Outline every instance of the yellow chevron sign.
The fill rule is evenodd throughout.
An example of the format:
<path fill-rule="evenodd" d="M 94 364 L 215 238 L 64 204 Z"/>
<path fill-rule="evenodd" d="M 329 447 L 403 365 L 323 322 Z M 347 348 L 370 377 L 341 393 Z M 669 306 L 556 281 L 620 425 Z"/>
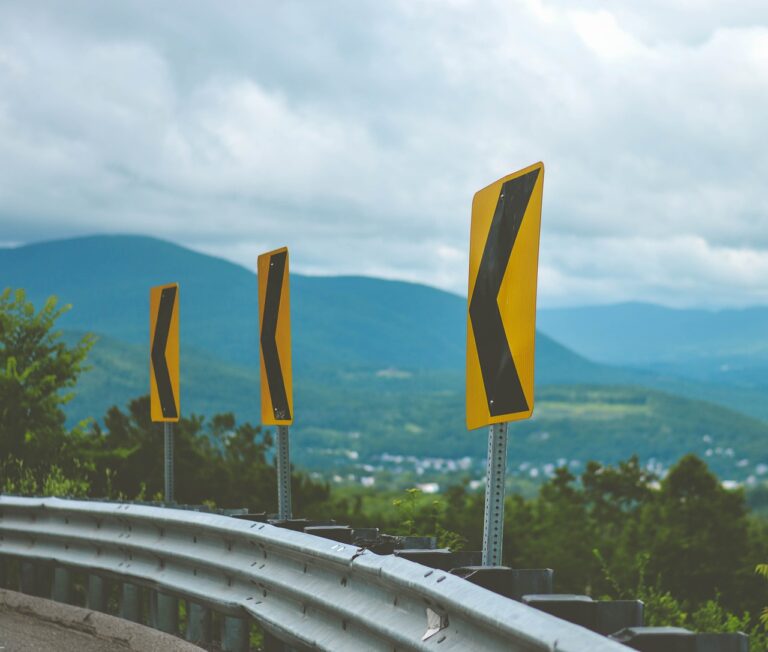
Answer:
<path fill-rule="evenodd" d="M 473 198 L 470 244 L 467 339 L 466 392 L 466 420 L 468 429 L 499 423 L 529 418 L 533 412 L 534 398 L 534 355 L 537 279 L 544 169 L 541 162 L 502 178 L 477 192 Z"/>
<path fill-rule="evenodd" d="M 180 413 L 179 380 L 179 284 L 174 284 L 152 287 L 150 291 L 150 386 L 151 418 L 152 422 L 178 422 Z"/>
<path fill-rule="evenodd" d="M 261 418 L 264 425 L 291 425 L 293 420 L 292 374 L 291 357 L 290 322 L 289 272 L 288 249 L 284 247 L 259 256 L 257 265 L 260 326 Z"/>

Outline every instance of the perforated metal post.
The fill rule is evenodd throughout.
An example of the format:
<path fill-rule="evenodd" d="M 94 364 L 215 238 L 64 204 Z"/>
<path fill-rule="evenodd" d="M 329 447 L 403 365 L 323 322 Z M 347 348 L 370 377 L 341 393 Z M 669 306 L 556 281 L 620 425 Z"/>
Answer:
<path fill-rule="evenodd" d="M 169 504 L 174 502 L 174 447 L 173 426 L 173 422 L 164 422 L 164 488 L 165 502 Z"/>
<path fill-rule="evenodd" d="M 278 496 L 278 519 L 292 519 L 291 500 L 290 467 L 289 444 L 289 428 L 286 426 L 278 426 L 277 431 L 277 474 Z"/>
<path fill-rule="evenodd" d="M 502 566 L 505 485 L 507 450 L 507 423 L 491 424 L 489 433 L 488 446 L 488 460 L 487 465 L 482 560 L 483 566 Z"/>

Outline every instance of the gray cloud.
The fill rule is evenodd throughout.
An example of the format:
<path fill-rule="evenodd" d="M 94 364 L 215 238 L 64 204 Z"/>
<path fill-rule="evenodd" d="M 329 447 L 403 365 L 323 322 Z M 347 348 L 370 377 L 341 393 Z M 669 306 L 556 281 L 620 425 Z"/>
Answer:
<path fill-rule="evenodd" d="M 768 13 L 763 2 L 747 1 L 734 8 L 709 0 L 705 11 L 686 2 L 605 3 L 534 0 L 465 2 L 216 3 L 180 1 L 159 3 L 3 3 L 0 7 L 0 215 L 4 241 L 25 241 L 96 232 L 150 233 L 254 266 L 256 253 L 283 244 L 291 245 L 293 269 L 313 273 L 364 273 L 422 281 L 465 293 L 469 216 L 472 193 L 500 176 L 540 159 L 547 165 L 542 238 L 540 300 L 543 305 L 645 299 L 676 305 L 737 305 L 768 301 L 763 281 L 768 270 L 768 152 Z"/>

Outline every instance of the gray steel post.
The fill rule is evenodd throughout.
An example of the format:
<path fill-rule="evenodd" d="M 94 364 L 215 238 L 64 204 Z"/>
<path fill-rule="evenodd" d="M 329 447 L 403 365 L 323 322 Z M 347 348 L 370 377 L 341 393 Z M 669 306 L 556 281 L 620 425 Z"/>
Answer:
<path fill-rule="evenodd" d="M 221 647 L 224 652 L 246 652 L 250 649 L 249 622 L 248 618 L 241 618 L 225 616 L 221 636 Z"/>
<path fill-rule="evenodd" d="M 154 615 L 154 622 L 153 626 L 157 629 L 173 635 L 178 635 L 179 625 L 179 607 L 177 598 L 155 590 L 153 599 Z"/>
<path fill-rule="evenodd" d="M 170 504 L 174 502 L 174 443 L 173 422 L 164 422 L 164 487 L 165 503 Z"/>
<path fill-rule="evenodd" d="M 291 648 L 269 631 L 265 630 L 263 633 L 263 643 L 262 648 L 263 652 L 291 652 Z"/>
<path fill-rule="evenodd" d="M 28 561 L 22 561 L 20 572 L 20 591 L 26 594 L 41 597 L 49 597 L 51 588 L 49 569 L 42 564 Z"/>
<path fill-rule="evenodd" d="M 137 585 L 129 583 L 123 583 L 120 610 L 120 618 L 139 623 L 141 622 L 141 613 L 140 590 Z"/>
<path fill-rule="evenodd" d="M 193 602 L 187 602 L 187 622 L 186 639 L 190 642 L 200 645 L 208 645 L 211 641 L 211 610 Z"/>
<path fill-rule="evenodd" d="M 20 565 L 19 584 L 19 588 L 20 592 L 30 595 L 35 595 L 37 577 L 35 565 L 32 562 L 22 561 Z"/>
<path fill-rule="evenodd" d="M 86 601 L 87 608 L 97 611 L 106 612 L 107 600 L 105 585 L 105 580 L 100 576 L 93 574 L 88 574 L 88 581 Z"/>
<path fill-rule="evenodd" d="M 486 476 L 486 485 L 482 561 L 483 566 L 502 566 L 505 485 L 507 453 L 507 423 L 491 424 L 489 433 L 488 446 L 488 458 Z"/>
<path fill-rule="evenodd" d="M 289 428 L 286 426 L 278 426 L 277 433 L 277 475 L 278 497 L 278 519 L 288 519 L 292 518 L 291 502 L 291 479 L 289 445 Z"/>
<path fill-rule="evenodd" d="M 70 604 L 72 603 L 72 574 L 69 569 L 57 565 L 54 569 L 53 584 L 51 594 L 51 598 L 55 601 Z"/>

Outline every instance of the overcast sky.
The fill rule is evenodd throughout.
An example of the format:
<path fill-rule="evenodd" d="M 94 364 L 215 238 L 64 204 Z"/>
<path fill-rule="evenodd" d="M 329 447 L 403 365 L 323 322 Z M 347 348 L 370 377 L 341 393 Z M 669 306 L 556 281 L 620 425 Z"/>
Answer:
<path fill-rule="evenodd" d="M 294 270 L 319 274 L 356 273 L 419 281 L 465 294 L 470 207 L 473 193 L 497 178 L 541 159 L 546 165 L 539 287 L 541 306 L 645 300 L 672 305 L 722 306 L 768 303 L 768 2 L 696 0 L 575 0 L 272 2 L 100 2 L 0 2 L 0 242 L 17 243 L 95 233 L 138 233 L 159 236 L 254 267 L 258 252 L 288 244 Z"/>

